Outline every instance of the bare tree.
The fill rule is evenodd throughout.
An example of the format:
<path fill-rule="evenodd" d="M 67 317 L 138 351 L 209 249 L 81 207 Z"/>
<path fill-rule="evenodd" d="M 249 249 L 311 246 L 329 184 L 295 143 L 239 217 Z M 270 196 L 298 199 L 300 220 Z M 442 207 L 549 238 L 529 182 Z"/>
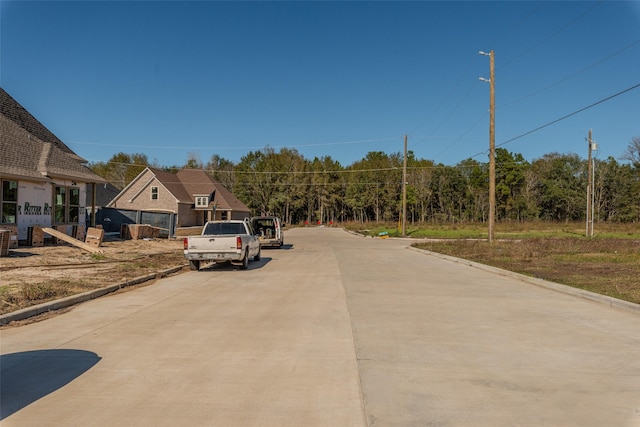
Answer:
<path fill-rule="evenodd" d="M 640 167 L 640 136 L 633 137 L 624 153 L 623 154 L 622 159 L 631 161 L 635 167 Z"/>

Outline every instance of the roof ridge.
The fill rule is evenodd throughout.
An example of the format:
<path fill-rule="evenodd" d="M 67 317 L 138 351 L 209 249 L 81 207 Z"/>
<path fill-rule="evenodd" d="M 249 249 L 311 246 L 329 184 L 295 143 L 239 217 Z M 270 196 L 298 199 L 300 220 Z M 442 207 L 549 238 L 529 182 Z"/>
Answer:
<path fill-rule="evenodd" d="M 0 113 L 29 133 L 33 135 L 43 142 L 51 143 L 76 160 L 84 162 L 87 161 L 76 153 L 54 134 L 0 86 Z"/>

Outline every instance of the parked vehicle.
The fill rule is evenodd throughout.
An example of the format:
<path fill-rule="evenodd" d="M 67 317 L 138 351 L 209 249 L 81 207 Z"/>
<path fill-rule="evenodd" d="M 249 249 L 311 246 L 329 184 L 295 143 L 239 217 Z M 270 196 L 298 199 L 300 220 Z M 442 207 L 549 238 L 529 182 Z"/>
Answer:
<path fill-rule="evenodd" d="M 284 225 L 277 216 L 258 216 L 251 218 L 251 223 L 254 230 L 256 230 L 258 236 L 262 247 L 276 247 L 280 248 L 284 243 L 284 236 L 283 229 Z"/>
<path fill-rule="evenodd" d="M 254 261 L 259 261 L 261 256 L 259 239 L 253 230 L 250 220 L 209 221 L 205 225 L 200 236 L 189 236 L 184 239 L 184 256 L 189 262 L 190 270 L 199 270 L 201 262 L 223 263 L 228 262 L 238 265 L 244 270 L 248 269 L 249 259 L 253 257 Z"/>

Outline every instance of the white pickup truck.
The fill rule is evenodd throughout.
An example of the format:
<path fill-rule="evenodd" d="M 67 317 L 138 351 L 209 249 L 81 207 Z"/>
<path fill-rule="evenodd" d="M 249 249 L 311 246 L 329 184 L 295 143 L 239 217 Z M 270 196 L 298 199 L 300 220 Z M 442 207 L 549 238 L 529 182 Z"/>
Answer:
<path fill-rule="evenodd" d="M 189 262 L 190 270 L 199 270 L 201 262 L 223 263 L 228 262 L 238 265 L 244 270 L 248 269 L 249 258 L 253 257 L 254 261 L 259 261 L 261 256 L 259 239 L 253 230 L 248 220 L 230 220 L 226 221 L 210 221 L 205 224 L 201 236 L 189 236 L 184 239 L 184 256 Z"/>

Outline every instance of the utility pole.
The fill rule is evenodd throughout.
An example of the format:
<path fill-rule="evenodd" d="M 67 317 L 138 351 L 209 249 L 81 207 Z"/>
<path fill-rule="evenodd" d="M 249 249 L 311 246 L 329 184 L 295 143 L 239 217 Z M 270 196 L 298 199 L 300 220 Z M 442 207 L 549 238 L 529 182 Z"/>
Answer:
<path fill-rule="evenodd" d="M 407 136 L 405 133 L 404 138 L 404 151 L 403 166 L 402 189 L 402 236 L 406 238 L 406 226 L 407 204 L 407 196 L 406 192 L 407 180 Z"/>
<path fill-rule="evenodd" d="M 489 56 L 490 62 L 490 79 L 488 80 L 481 77 L 480 80 L 490 82 L 490 118 L 489 141 L 490 145 L 489 154 L 489 214 L 488 237 L 489 244 L 493 244 L 494 239 L 495 211 L 496 210 L 495 201 L 495 64 L 495 59 L 494 50 L 492 50 L 488 53 L 481 51 L 479 53 L 486 56 Z"/>
<path fill-rule="evenodd" d="M 594 233 L 594 221 L 593 217 L 594 211 L 594 176 L 594 172 L 592 156 L 592 152 L 595 145 L 592 140 L 592 129 L 590 129 L 588 136 L 588 171 L 587 200 L 586 223 L 586 237 L 593 237 Z"/>
<path fill-rule="evenodd" d="M 496 210 L 495 193 L 495 89 L 494 52 L 492 49 L 490 52 L 490 150 L 489 154 L 490 158 L 489 175 L 490 175 L 489 188 L 489 234 L 488 239 L 490 244 L 492 244 L 494 240 L 495 210 Z"/>

